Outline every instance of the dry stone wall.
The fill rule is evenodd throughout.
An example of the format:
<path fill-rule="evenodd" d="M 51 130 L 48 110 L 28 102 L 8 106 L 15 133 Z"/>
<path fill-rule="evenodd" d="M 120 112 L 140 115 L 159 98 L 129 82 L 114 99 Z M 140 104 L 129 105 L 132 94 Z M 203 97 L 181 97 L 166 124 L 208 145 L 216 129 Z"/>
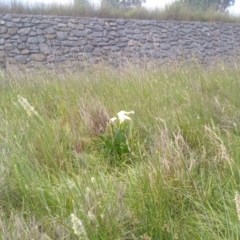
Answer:
<path fill-rule="evenodd" d="M 6 56 L 8 64 L 33 66 L 44 65 L 48 67 L 59 66 L 72 66 L 75 64 L 95 64 L 103 62 L 106 64 L 121 65 L 130 61 L 139 62 L 153 61 L 162 63 L 166 62 L 189 61 L 193 59 L 206 64 L 213 63 L 218 59 L 226 61 L 239 60 L 240 34 L 240 24 L 224 23 L 188 22 L 150 20 L 118 19 L 78 18 L 62 16 L 12 15 L 10 14 L 0 15 L 0 57 Z"/>

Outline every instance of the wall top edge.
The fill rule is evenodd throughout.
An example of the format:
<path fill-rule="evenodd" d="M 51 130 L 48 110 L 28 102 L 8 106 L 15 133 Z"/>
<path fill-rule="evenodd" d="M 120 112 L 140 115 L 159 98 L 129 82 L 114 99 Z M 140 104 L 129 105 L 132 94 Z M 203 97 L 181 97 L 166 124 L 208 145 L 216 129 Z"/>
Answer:
<path fill-rule="evenodd" d="M 48 18 L 48 19 L 52 18 L 71 19 L 81 19 L 81 20 L 85 19 L 90 20 L 94 20 L 101 19 L 107 21 L 117 21 L 134 22 L 146 23 L 148 22 L 155 23 L 153 22 L 160 23 L 172 23 L 182 23 L 192 25 L 199 23 L 209 25 L 215 24 L 222 25 L 240 25 L 240 22 L 229 22 L 205 21 L 193 21 L 173 20 L 168 20 L 148 19 L 144 19 L 124 18 L 118 18 L 90 17 L 73 16 L 53 15 L 43 15 L 23 14 L 18 14 L 7 13 L 3 14 L 0 14 L 0 19 L 3 20 L 7 20 L 10 18 L 20 18 L 33 17 L 40 20 L 44 18 Z"/>

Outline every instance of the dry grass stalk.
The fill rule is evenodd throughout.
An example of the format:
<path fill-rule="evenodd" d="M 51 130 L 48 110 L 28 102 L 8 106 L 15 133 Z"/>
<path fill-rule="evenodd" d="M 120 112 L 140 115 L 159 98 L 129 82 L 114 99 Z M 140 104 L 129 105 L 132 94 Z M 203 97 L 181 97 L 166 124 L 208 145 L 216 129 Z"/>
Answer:
<path fill-rule="evenodd" d="M 110 118 L 108 113 L 106 109 L 100 102 L 95 100 L 96 99 L 93 99 L 86 103 L 82 100 L 79 105 L 80 110 L 80 115 L 88 130 L 90 130 L 91 133 L 98 134 L 103 133 L 105 130 L 108 122 Z"/>
<path fill-rule="evenodd" d="M 240 221 L 240 195 L 238 191 L 236 191 L 234 201 L 235 201 L 237 213 L 239 221 Z"/>
<path fill-rule="evenodd" d="M 186 170 L 190 172 L 194 165 L 195 161 L 191 156 L 190 151 L 191 153 L 190 148 L 188 144 L 179 130 L 177 133 L 172 133 L 174 139 L 170 139 L 168 130 L 165 125 L 164 129 L 160 129 L 160 137 L 155 137 L 155 144 L 154 148 L 156 153 L 159 154 L 160 152 L 160 159 L 162 168 L 166 174 L 173 173 L 178 173 L 182 171 L 184 169 L 188 169 Z"/>
<path fill-rule="evenodd" d="M 215 153 L 216 151 L 216 155 L 214 158 L 214 162 L 219 163 L 226 161 L 227 163 L 231 165 L 232 160 L 224 143 L 220 137 L 216 132 L 215 127 L 212 128 L 207 126 L 204 126 L 205 131 L 206 135 L 206 136 L 210 141 L 210 142 L 215 149 L 216 147 Z"/>

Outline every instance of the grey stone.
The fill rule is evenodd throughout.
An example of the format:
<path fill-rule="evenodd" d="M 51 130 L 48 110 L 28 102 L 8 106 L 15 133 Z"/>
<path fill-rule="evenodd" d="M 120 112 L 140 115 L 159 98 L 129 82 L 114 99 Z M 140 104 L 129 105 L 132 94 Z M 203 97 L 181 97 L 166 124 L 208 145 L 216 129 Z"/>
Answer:
<path fill-rule="evenodd" d="M 66 27 L 68 25 L 64 23 L 60 23 L 59 22 L 58 27 Z"/>
<path fill-rule="evenodd" d="M 160 52 L 160 57 L 168 57 L 168 54 L 165 50 L 164 52 Z"/>
<path fill-rule="evenodd" d="M 38 35 L 42 35 L 43 34 L 43 30 L 39 29 L 37 29 L 37 33 Z"/>
<path fill-rule="evenodd" d="M 7 27 L 3 26 L 1 26 L 0 29 L 0 34 L 3 34 L 7 32 Z"/>
<path fill-rule="evenodd" d="M 25 23 L 24 22 L 23 27 L 31 27 L 35 25 L 31 23 L 30 23 Z"/>
<path fill-rule="evenodd" d="M 67 59 L 63 56 L 56 56 L 55 59 L 56 62 L 61 62 L 66 60 Z"/>
<path fill-rule="evenodd" d="M 45 38 L 43 36 L 39 36 L 37 37 L 30 37 L 28 38 L 28 42 L 31 43 L 35 44 L 36 43 L 40 43 L 45 42 Z"/>
<path fill-rule="evenodd" d="M 86 34 L 87 35 L 88 35 L 92 33 L 93 33 L 92 29 L 87 29 L 85 30 Z"/>
<path fill-rule="evenodd" d="M 27 18 L 23 18 L 21 21 L 25 23 L 31 23 L 32 19 L 32 17 L 25 17 Z"/>
<path fill-rule="evenodd" d="M 9 35 L 13 35 L 17 33 L 18 29 L 19 28 L 8 28 L 8 33 Z"/>
<path fill-rule="evenodd" d="M 54 34 L 47 34 L 43 36 L 47 39 L 52 39 L 56 37 L 56 35 Z"/>
<path fill-rule="evenodd" d="M 19 30 L 18 29 L 18 34 L 21 35 L 26 35 L 30 33 L 31 29 L 32 28 L 23 28 Z"/>
<path fill-rule="evenodd" d="M 133 29 L 127 28 L 126 29 L 125 27 L 124 32 L 128 34 L 132 34 L 133 33 Z"/>
<path fill-rule="evenodd" d="M 32 31 L 29 33 L 29 36 L 36 36 L 38 34 L 36 32 Z"/>
<path fill-rule="evenodd" d="M 38 62 L 42 62 L 45 58 L 46 57 L 42 54 L 32 54 L 31 57 L 31 59 Z"/>
<path fill-rule="evenodd" d="M 14 49 L 9 52 L 15 55 L 20 54 L 20 51 L 19 50 L 15 48 L 16 49 Z"/>
<path fill-rule="evenodd" d="M 98 32 L 99 32 L 103 31 L 103 27 L 101 25 L 98 24 L 94 25 L 93 30 L 93 31 Z"/>
<path fill-rule="evenodd" d="M 50 45 L 53 46 L 61 46 L 62 45 L 61 41 L 57 39 L 52 39 L 54 40 L 50 40 Z"/>
<path fill-rule="evenodd" d="M 71 41 L 65 40 L 67 41 L 62 41 L 62 45 L 65 46 L 72 47 L 76 47 L 77 46 L 77 42 L 75 41 Z"/>
<path fill-rule="evenodd" d="M 0 45 L 6 44 L 5 43 L 5 42 L 4 38 L 1 38 L 0 41 Z"/>
<path fill-rule="evenodd" d="M 82 24 L 79 24 L 75 27 L 78 28 L 76 29 L 83 30 L 85 26 Z"/>
<path fill-rule="evenodd" d="M 40 29 L 45 29 L 50 27 L 50 24 L 39 24 L 38 27 Z"/>
<path fill-rule="evenodd" d="M 94 56 L 101 56 L 102 54 L 100 49 L 96 49 L 92 52 Z"/>
<path fill-rule="evenodd" d="M 24 64 L 28 62 L 27 61 L 28 56 L 24 55 L 18 55 L 13 58 L 16 60 L 16 61 Z"/>
<path fill-rule="evenodd" d="M 125 32 L 122 30 L 118 30 L 119 36 L 122 37 L 126 37 L 127 36 L 126 32 Z"/>
<path fill-rule="evenodd" d="M 93 46 L 88 44 L 88 45 L 85 46 L 84 49 L 86 52 L 92 52 L 94 48 Z"/>
<path fill-rule="evenodd" d="M 16 24 L 12 22 L 6 22 L 5 26 L 8 27 L 12 27 L 10 28 L 17 27 L 17 24 Z"/>
<path fill-rule="evenodd" d="M 4 50 L 9 51 L 13 50 L 14 49 L 14 45 L 12 44 L 6 43 L 8 44 L 5 44 Z"/>
<path fill-rule="evenodd" d="M 78 46 L 83 46 L 87 45 L 88 41 L 87 43 L 87 40 L 83 39 L 78 41 Z"/>
<path fill-rule="evenodd" d="M 68 38 L 66 39 L 73 41 L 78 41 L 79 38 L 77 37 L 68 36 Z"/>
<path fill-rule="evenodd" d="M 70 22 L 66 25 L 72 29 L 75 29 L 76 27 L 76 25 L 74 23 Z"/>
<path fill-rule="evenodd" d="M 117 18 L 116 23 L 120 25 L 124 25 L 126 22 L 126 20 L 122 19 L 118 19 Z"/>
<path fill-rule="evenodd" d="M 85 37 L 86 35 L 85 31 L 73 30 L 71 32 L 74 36 L 81 37 Z"/>
<path fill-rule="evenodd" d="M 63 40 L 67 39 L 68 35 L 68 32 L 56 32 L 57 39 L 62 40 Z"/>
<path fill-rule="evenodd" d="M 32 50 L 37 50 L 38 52 L 39 48 L 38 44 L 27 44 L 28 49 L 32 51 L 30 52 L 33 52 Z M 37 51 L 34 51 L 35 52 Z"/>
<path fill-rule="evenodd" d="M 108 46 L 108 43 L 106 42 L 98 42 L 98 46 L 101 47 Z"/>
<path fill-rule="evenodd" d="M 27 37 L 25 36 L 19 36 L 19 39 L 22 39 L 20 40 L 24 42 L 27 41 Z"/>
<path fill-rule="evenodd" d="M 99 18 L 97 22 L 101 25 L 104 26 L 105 24 L 105 20 L 100 18 Z"/>
<path fill-rule="evenodd" d="M 12 19 L 12 15 L 11 14 L 7 14 L 3 16 L 2 19 L 8 21 L 10 21 Z"/>
<path fill-rule="evenodd" d="M 72 47 L 70 51 L 72 52 L 70 53 L 78 53 L 80 51 L 79 47 L 74 47 L 73 48 Z"/>
<path fill-rule="evenodd" d="M 161 49 L 166 50 L 167 50 L 171 49 L 171 45 L 169 44 L 161 44 Z"/>
<path fill-rule="evenodd" d="M 21 51 L 21 54 L 24 55 L 29 54 L 31 52 L 27 49 L 25 49 Z"/>
<path fill-rule="evenodd" d="M 117 44 L 117 47 L 122 48 L 122 47 L 126 47 L 127 46 L 127 42 L 121 42 Z"/>
<path fill-rule="evenodd" d="M 12 21 L 15 22 L 20 22 L 22 20 L 19 18 L 12 18 Z"/>
<path fill-rule="evenodd" d="M 139 40 L 140 38 L 140 34 L 131 34 L 130 36 L 130 34 L 126 36 L 130 39 Z"/>
<path fill-rule="evenodd" d="M 155 46 L 154 45 L 150 43 L 146 43 L 143 45 L 143 49 L 151 49 Z"/>
<path fill-rule="evenodd" d="M 111 51 L 115 51 L 113 52 L 118 51 L 120 50 L 120 48 L 116 46 L 112 46 L 111 49 Z"/>
<path fill-rule="evenodd" d="M 50 28 L 47 28 L 42 32 L 46 34 L 51 34 L 55 33 L 55 29 L 54 31 L 53 27 L 48 27 Z"/>
<path fill-rule="evenodd" d="M 40 19 L 36 19 L 36 18 L 35 16 L 32 20 L 32 23 L 37 24 L 41 22 L 41 20 Z"/>
<path fill-rule="evenodd" d="M 22 43 L 18 45 L 18 49 L 21 49 L 19 50 L 24 49 L 25 49 L 25 43 L 22 42 Z"/>
<path fill-rule="evenodd" d="M 98 42 L 104 42 L 102 41 L 107 42 L 109 41 L 109 39 L 105 37 L 103 38 L 96 38 L 95 41 Z"/>
<path fill-rule="evenodd" d="M 115 18 L 114 21 L 109 23 L 110 26 L 117 26 L 117 23 L 115 22 Z"/>
<path fill-rule="evenodd" d="M 120 37 L 119 40 L 121 42 L 128 42 L 128 38 L 124 37 Z"/>
<path fill-rule="evenodd" d="M 40 52 L 44 54 L 50 54 L 51 53 L 51 49 L 50 48 L 47 44 L 43 43 L 40 43 L 39 46 Z"/>
<path fill-rule="evenodd" d="M 147 20 L 143 20 L 142 19 L 141 24 L 146 26 L 147 25 L 152 25 L 151 21 Z"/>
<path fill-rule="evenodd" d="M 108 33 L 108 37 L 110 35 L 115 37 L 116 38 L 120 37 L 119 36 L 119 33 L 116 31 L 111 31 Z"/>
<path fill-rule="evenodd" d="M 151 54 L 153 56 L 151 57 L 158 58 L 160 57 L 160 53 L 157 51 L 153 50 Z"/>
<path fill-rule="evenodd" d="M 130 39 L 128 42 L 128 46 L 133 46 L 134 44 L 134 40 Z"/>
<path fill-rule="evenodd" d="M 97 37 L 103 37 L 103 33 L 101 32 L 94 32 L 86 37 L 89 39 L 93 39 Z"/>

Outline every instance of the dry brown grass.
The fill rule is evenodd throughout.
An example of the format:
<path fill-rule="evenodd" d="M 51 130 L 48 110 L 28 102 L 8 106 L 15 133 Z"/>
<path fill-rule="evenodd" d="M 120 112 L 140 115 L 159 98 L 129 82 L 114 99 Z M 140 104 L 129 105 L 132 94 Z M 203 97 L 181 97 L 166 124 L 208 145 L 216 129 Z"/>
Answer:
<path fill-rule="evenodd" d="M 90 133 L 97 134 L 103 133 L 106 129 L 107 123 L 110 118 L 107 110 L 105 106 L 98 100 L 92 98 L 92 99 L 87 101 L 87 102 L 83 99 L 79 102 L 79 106 L 80 116 Z"/>

